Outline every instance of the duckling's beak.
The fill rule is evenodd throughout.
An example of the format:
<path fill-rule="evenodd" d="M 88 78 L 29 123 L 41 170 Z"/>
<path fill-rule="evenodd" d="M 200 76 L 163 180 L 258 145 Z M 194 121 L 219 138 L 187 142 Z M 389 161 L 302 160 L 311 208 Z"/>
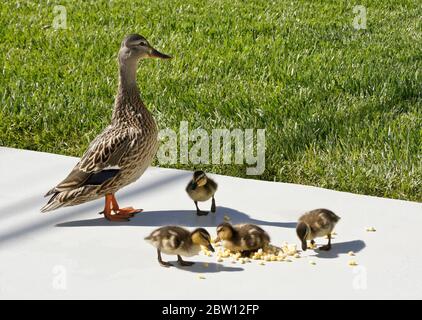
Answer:
<path fill-rule="evenodd" d="M 303 239 L 302 240 L 302 250 L 305 251 L 307 250 L 307 241 Z"/>
<path fill-rule="evenodd" d="M 221 240 L 219 236 L 217 236 L 214 240 L 214 242 L 220 242 Z"/>
<path fill-rule="evenodd" d="M 164 54 L 153 48 L 151 48 L 151 50 L 149 54 L 150 57 L 152 58 L 167 59 L 171 59 L 172 57 L 168 55 Z"/>
<path fill-rule="evenodd" d="M 208 244 L 207 249 L 212 252 L 215 252 L 215 250 L 211 244 Z"/>

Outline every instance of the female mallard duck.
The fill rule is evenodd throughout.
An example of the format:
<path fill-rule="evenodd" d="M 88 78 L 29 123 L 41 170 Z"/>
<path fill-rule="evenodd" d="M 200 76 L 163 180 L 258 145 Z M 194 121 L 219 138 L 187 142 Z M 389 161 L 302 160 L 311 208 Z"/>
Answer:
<path fill-rule="evenodd" d="M 217 183 L 208 177 L 206 175 L 204 171 L 195 171 L 192 179 L 186 187 L 186 191 L 191 199 L 194 201 L 197 211 L 197 216 L 203 215 L 207 215 L 208 212 L 200 210 L 198 206 L 198 201 L 203 202 L 208 200 L 212 197 L 211 213 L 216 211 L 215 197 L 214 196 L 217 189 Z"/>
<path fill-rule="evenodd" d="M 335 226 L 340 219 L 335 213 L 327 209 L 316 209 L 306 213 L 300 217 L 297 226 L 296 231 L 298 236 L 302 243 L 302 250 L 305 251 L 307 250 L 307 240 L 310 240 L 312 245 L 315 243 L 314 239 L 318 237 L 328 236 L 328 244 L 319 248 L 321 250 L 325 250 L 327 251 L 331 249 L 331 234 Z"/>
<path fill-rule="evenodd" d="M 246 256 L 250 255 L 250 253 L 256 251 L 260 249 L 264 249 L 268 246 L 270 242 L 270 238 L 266 231 L 258 226 L 251 224 L 244 224 L 232 225 L 226 222 L 217 226 L 217 237 L 216 242 L 223 240 L 225 248 L 233 252 L 239 252 Z"/>
<path fill-rule="evenodd" d="M 211 244 L 211 238 L 209 233 L 205 229 L 201 228 L 196 229 L 192 232 L 177 226 L 167 226 L 154 230 L 149 236 L 144 239 L 157 248 L 158 260 L 160 264 L 165 267 L 169 267 L 173 265 L 168 262 L 164 262 L 161 256 L 161 252 L 171 255 L 177 255 L 179 265 L 184 266 L 189 266 L 195 264 L 192 262 L 184 261 L 181 256 L 191 257 L 199 253 L 201 249 L 201 245 L 207 247 L 210 251 L 214 252 L 214 249 Z"/>
<path fill-rule="evenodd" d="M 144 58 L 154 58 L 167 59 L 171 57 L 161 53 L 152 47 L 144 37 L 136 34 L 126 36 L 122 43 L 118 56 L 120 70 L 118 91 L 115 101 L 111 124 L 93 140 L 79 162 L 62 182 L 48 192 L 46 196 L 53 195 L 48 202 L 40 211 L 44 212 L 51 211 L 64 206 L 71 206 L 83 203 L 105 196 L 105 205 L 103 213 L 108 220 L 115 221 L 126 221 L 135 214 L 142 211 L 130 207 L 120 209 L 114 195 L 118 190 L 140 178 L 151 162 L 158 148 L 157 129 L 154 119 L 141 100 L 139 90 L 136 83 L 137 62 Z"/>

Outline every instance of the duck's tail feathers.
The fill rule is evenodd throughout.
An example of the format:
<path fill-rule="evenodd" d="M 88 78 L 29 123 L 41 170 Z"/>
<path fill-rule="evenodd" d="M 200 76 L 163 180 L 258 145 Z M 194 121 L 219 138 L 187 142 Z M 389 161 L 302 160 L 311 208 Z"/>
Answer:
<path fill-rule="evenodd" d="M 57 192 L 56 187 L 55 187 L 51 189 L 44 195 L 44 197 L 48 197 L 48 196 L 52 195 Z"/>
<path fill-rule="evenodd" d="M 46 205 L 41 208 L 41 212 L 44 213 L 50 211 L 52 211 L 58 208 L 63 206 L 64 204 L 63 202 L 59 202 L 56 198 L 59 193 L 55 193 L 49 200 Z"/>

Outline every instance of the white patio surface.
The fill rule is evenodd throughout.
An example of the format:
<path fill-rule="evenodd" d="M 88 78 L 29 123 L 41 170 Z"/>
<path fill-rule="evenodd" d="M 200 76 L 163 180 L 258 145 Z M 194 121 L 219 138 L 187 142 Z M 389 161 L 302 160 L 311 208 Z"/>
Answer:
<path fill-rule="evenodd" d="M 97 213 L 103 209 L 103 199 L 43 214 L 39 210 L 47 200 L 43 195 L 66 176 L 79 159 L 51 154 L 5 148 L 0 148 L 0 298 L 45 299 L 310 299 L 422 298 L 422 266 L 420 230 L 422 223 L 422 204 L 353 194 L 300 185 L 259 181 L 210 174 L 220 185 L 216 195 L 217 213 L 202 217 L 196 217 L 193 203 L 183 190 L 191 177 L 191 172 L 171 169 L 149 168 L 141 179 L 116 193 L 120 205 L 137 207 L 145 209 L 128 223 L 109 222 Z M 263 266 L 256 261 L 244 264 L 232 263 L 232 258 L 218 264 L 216 255 L 209 257 L 201 255 L 189 259 L 198 263 L 192 267 L 164 268 L 158 265 L 155 249 L 143 240 L 154 228 L 165 225 L 181 225 L 189 228 L 204 227 L 215 237 L 215 227 L 227 214 L 234 223 L 255 223 L 267 230 L 276 246 L 285 241 L 300 245 L 295 232 L 296 221 L 301 214 L 308 210 L 321 207 L 329 208 L 342 217 L 336 229 L 337 234 L 331 252 L 306 251 L 299 260 L 292 257 L 292 262 L 268 262 Z M 356 268 L 347 264 L 352 259 L 359 263 Z M 175 261 L 176 257 L 163 255 L 165 260 Z M 367 232 L 366 227 L 375 227 L 377 232 Z M 209 209 L 210 203 L 200 204 L 202 209 Z M 347 256 L 348 251 L 356 251 L 356 257 Z M 326 239 L 318 239 L 317 244 L 324 244 Z M 209 263 L 208 269 L 203 266 L 204 261 Z"/>

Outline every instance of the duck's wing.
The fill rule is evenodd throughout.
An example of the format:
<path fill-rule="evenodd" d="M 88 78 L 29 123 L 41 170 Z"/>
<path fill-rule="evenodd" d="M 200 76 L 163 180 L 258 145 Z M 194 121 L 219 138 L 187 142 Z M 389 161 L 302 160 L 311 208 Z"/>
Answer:
<path fill-rule="evenodd" d="M 99 185 L 103 183 L 118 174 L 120 170 L 119 164 L 126 151 L 130 149 L 130 145 L 133 141 L 128 134 L 122 133 L 117 135 L 110 131 L 105 131 L 96 138 L 90 145 L 81 159 L 66 178 L 45 195 L 48 196 L 58 192 L 66 191 L 81 187 L 85 185 Z"/>

